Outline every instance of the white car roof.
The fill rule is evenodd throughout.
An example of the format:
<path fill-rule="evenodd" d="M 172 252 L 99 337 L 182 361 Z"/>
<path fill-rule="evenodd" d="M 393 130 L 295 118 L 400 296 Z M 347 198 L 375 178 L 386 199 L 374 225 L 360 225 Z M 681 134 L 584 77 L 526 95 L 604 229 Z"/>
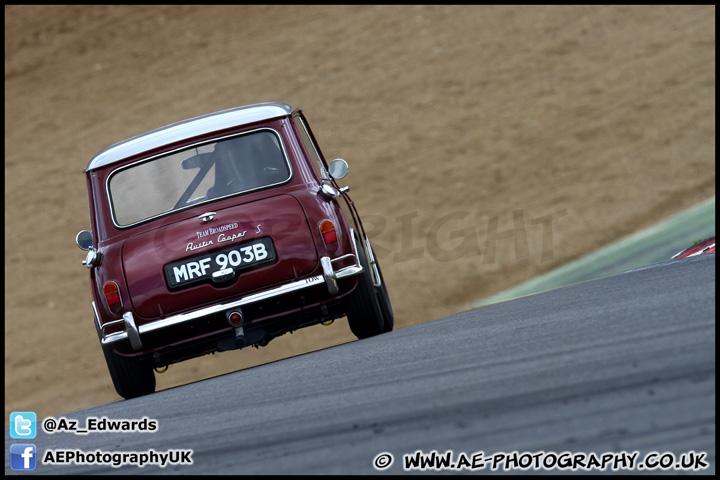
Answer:
<path fill-rule="evenodd" d="M 226 128 L 288 115 L 296 109 L 286 103 L 268 102 L 233 108 L 196 117 L 178 122 L 146 132 L 117 143 L 101 151 L 92 158 L 85 171 L 96 169 L 140 153 L 187 138 L 205 134 Z"/>

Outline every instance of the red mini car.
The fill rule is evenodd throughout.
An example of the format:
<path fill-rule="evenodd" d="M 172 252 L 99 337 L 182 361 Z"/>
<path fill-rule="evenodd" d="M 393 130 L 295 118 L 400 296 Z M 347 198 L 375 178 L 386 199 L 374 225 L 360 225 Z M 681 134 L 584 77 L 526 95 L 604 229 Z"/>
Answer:
<path fill-rule="evenodd" d="M 340 188 L 335 181 L 346 176 L 348 165 L 340 158 L 328 165 L 302 112 L 284 103 L 264 103 L 230 109 L 175 123 L 125 140 L 97 153 L 85 170 L 89 198 L 91 231 L 81 231 L 75 239 L 79 247 L 88 252 L 84 263 L 90 272 L 95 324 L 113 383 L 120 396 L 130 398 L 155 392 L 154 369 L 205 354 L 251 346 L 264 346 L 275 337 L 297 329 L 346 317 L 353 334 L 361 339 L 393 330 L 394 316 L 381 271 L 347 187 Z"/>
<path fill-rule="evenodd" d="M 690 257 L 708 253 L 715 253 L 715 236 L 709 238 L 697 241 L 693 246 L 689 247 L 682 251 L 672 256 L 671 259 L 682 258 Z"/>

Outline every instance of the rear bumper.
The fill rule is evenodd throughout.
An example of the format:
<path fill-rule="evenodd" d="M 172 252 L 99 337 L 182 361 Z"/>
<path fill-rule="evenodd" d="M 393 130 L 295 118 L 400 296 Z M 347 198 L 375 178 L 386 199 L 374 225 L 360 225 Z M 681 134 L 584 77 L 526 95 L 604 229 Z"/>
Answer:
<path fill-rule="evenodd" d="M 289 283 L 260 292 L 255 293 L 230 302 L 217 304 L 189 312 L 171 316 L 138 326 L 135 322 L 132 312 L 126 312 L 121 320 L 112 321 L 101 325 L 94 301 L 92 305 L 100 334 L 102 344 L 106 345 L 121 341 L 128 340 L 133 350 L 138 351 L 143 348 L 142 335 L 146 333 L 188 322 L 212 315 L 240 308 L 244 306 L 263 301 L 289 293 L 325 284 L 330 296 L 338 295 L 339 291 L 337 280 L 356 275 L 364 271 L 355 254 L 349 254 L 333 259 L 326 257 L 321 257 L 322 274 Z M 353 259 L 353 265 L 334 270 L 333 263 L 344 260 Z M 123 331 L 106 334 L 105 328 L 119 325 L 125 326 Z"/>

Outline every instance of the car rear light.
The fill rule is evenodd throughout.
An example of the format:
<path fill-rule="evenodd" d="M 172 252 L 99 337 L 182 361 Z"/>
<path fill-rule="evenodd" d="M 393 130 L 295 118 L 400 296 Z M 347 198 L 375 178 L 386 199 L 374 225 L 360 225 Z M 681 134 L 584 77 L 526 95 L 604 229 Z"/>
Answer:
<path fill-rule="evenodd" d="M 334 224 L 331 221 L 328 220 L 321 222 L 320 229 L 326 249 L 330 252 L 335 252 L 338 248 L 338 243 L 337 236 Z"/>
<path fill-rule="evenodd" d="M 119 291 L 118 285 L 113 281 L 107 281 L 103 288 L 103 292 L 107 301 L 108 306 L 111 312 L 115 314 L 120 314 L 122 310 L 122 304 L 120 296 Z"/>
<path fill-rule="evenodd" d="M 227 319 L 231 326 L 236 327 L 241 325 L 243 321 L 243 317 L 241 312 L 237 311 L 232 311 L 227 314 Z"/>

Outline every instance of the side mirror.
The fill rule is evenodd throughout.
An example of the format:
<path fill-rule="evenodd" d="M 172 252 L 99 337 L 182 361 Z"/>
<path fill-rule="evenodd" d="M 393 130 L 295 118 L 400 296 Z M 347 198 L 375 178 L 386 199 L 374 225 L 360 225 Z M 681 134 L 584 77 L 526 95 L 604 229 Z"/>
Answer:
<path fill-rule="evenodd" d="M 78 232 L 75 241 L 79 248 L 85 251 L 89 251 L 92 246 L 93 242 L 92 232 L 85 230 Z"/>
<path fill-rule="evenodd" d="M 335 179 L 342 179 L 347 175 L 349 167 L 346 161 L 340 158 L 333 160 L 329 166 L 328 170 L 331 177 Z"/>

